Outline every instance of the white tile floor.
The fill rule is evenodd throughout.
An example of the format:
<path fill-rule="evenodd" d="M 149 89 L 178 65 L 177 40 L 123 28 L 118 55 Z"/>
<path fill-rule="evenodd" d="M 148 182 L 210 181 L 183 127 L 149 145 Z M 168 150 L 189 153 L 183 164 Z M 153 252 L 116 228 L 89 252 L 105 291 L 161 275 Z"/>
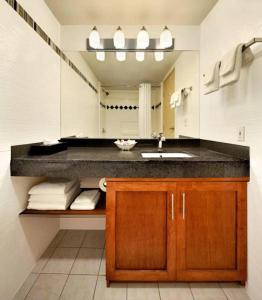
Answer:
<path fill-rule="evenodd" d="M 39 260 L 29 276 L 14 298 L 16 300 L 30 299 L 31 300 L 54 300 L 58 299 L 69 300 L 159 300 L 248 300 L 245 289 L 239 285 L 231 283 L 142 283 L 119 283 L 111 284 L 111 288 L 106 288 L 105 273 L 105 255 L 104 251 L 105 241 L 103 231 L 62 230 L 57 235 L 43 255 Z"/>

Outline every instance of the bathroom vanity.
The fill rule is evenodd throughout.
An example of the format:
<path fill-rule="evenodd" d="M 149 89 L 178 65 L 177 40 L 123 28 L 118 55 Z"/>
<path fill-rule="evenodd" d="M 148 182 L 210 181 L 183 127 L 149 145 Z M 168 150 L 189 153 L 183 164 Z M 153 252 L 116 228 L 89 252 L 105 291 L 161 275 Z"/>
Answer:
<path fill-rule="evenodd" d="M 246 278 L 246 196 L 247 178 L 241 178 L 165 179 L 116 179 L 107 179 L 107 208 L 106 212 L 107 222 L 106 230 L 107 234 L 106 247 L 107 281 L 239 281 L 244 282 Z"/>
<path fill-rule="evenodd" d="M 238 281 L 244 283 L 246 278 L 247 204 L 247 183 L 249 179 L 249 148 L 241 146 L 194 139 L 167 140 L 164 145 L 163 153 L 183 153 L 184 157 L 164 158 L 164 155 L 156 158 L 143 157 L 141 153 L 157 153 L 157 141 L 148 139 L 139 141 L 138 145 L 131 152 L 119 151 L 113 144 L 113 139 L 84 139 L 70 138 L 62 140 L 68 143 L 68 150 L 46 156 L 33 156 L 28 154 L 30 145 L 12 146 L 11 176 L 35 176 L 79 178 L 94 177 L 98 178 L 105 177 L 107 182 L 106 203 L 106 276 L 108 284 L 113 281 Z M 98 213 L 105 213 L 100 206 Z M 69 214 L 69 212 L 60 212 L 57 214 Z M 38 212 L 25 212 L 33 215 Z"/>

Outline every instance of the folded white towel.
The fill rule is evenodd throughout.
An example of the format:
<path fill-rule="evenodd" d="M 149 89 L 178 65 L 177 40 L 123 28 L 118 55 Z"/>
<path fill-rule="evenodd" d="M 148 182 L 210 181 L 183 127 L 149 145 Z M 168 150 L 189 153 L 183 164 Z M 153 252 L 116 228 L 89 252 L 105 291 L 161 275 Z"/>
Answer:
<path fill-rule="evenodd" d="M 77 181 L 76 179 L 72 180 L 64 179 L 50 179 L 46 181 L 36 185 L 31 188 L 29 192 L 30 195 L 63 195 L 67 193 Z"/>
<path fill-rule="evenodd" d="M 179 107 L 182 103 L 183 95 L 182 90 L 183 92 L 183 89 L 179 89 L 173 93 L 171 97 L 170 102 L 171 108 Z"/>
<path fill-rule="evenodd" d="M 69 191 L 66 196 L 63 200 L 59 198 L 56 196 L 44 196 L 32 195 L 30 196 L 27 208 L 29 209 L 42 210 L 66 210 L 70 205 L 74 199 L 78 196 L 80 192 L 80 188 L 78 187 L 79 188 L 74 188 Z"/>
<path fill-rule="evenodd" d="M 228 52 L 223 58 L 221 62 L 220 77 L 220 87 L 223 87 L 230 84 L 234 83 L 238 81 L 240 77 L 241 68 L 243 64 L 248 63 L 252 61 L 254 57 L 250 49 L 246 49 L 243 53 L 243 47 L 245 45 L 241 43 Z"/>
<path fill-rule="evenodd" d="M 209 67 L 205 73 L 204 80 L 203 78 L 204 86 L 204 94 L 208 94 L 218 90 L 219 88 L 219 70 L 221 62 L 219 61 L 213 65 Z"/>
<path fill-rule="evenodd" d="M 47 194 L 37 195 L 39 194 L 30 195 L 28 201 L 28 202 L 41 203 L 50 203 L 54 202 L 65 203 L 71 200 L 71 199 L 75 194 L 79 193 L 80 189 L 79 184 L 75 184 L 66 194 L 62 195 L 57 194 L 51 195 Z"/>
<path fill-rule="evenodd" d="M 66 210 L 68 208 L 69 204 L 61 203 L 29 203 L 27 209 L 40 210 Z"/>
<path fill-rule="evenodd" d="M 98 190 L 87 190 L 89 191 L 85 191 L 80 194 L 71 205 L 70 208 L 73 210 L 91 210 L 95 209 L 100 197 L 100 191 Z"/>

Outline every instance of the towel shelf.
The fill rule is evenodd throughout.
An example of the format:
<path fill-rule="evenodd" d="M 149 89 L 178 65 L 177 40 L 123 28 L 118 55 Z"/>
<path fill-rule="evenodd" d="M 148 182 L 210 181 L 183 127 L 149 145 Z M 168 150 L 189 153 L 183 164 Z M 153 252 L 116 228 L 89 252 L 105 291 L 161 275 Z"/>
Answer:
<path fill-rule="evenodd" d="M 106 201 L 105 193 L 101 193 L 101 196 L 95 209 L 93 210 L 73 210 L 69 209 L 65 210 L 40 210 L 26 209 L 19 214 L 22 215 L 35 215 L 33 216 L 40 215 L 46 215 L 55 217 L 56 216 L 76 216 L 95 215 L 105 215 Z"/>
<path fill-rule="evenodd" d="M 244 51 L 248 48 L 255 44 L 256 43 L 261 43 L 262 42 L 262 38 L 254 38 L 252 39 L 247 43 L 244 45 L 243 50 Z"/>

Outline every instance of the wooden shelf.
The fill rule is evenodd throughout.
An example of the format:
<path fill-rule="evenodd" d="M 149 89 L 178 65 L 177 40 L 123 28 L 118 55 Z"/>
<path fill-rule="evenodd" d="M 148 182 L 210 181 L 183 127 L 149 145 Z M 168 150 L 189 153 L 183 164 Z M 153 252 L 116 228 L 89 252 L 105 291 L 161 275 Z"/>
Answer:
<path fill-rule="evenodd" d="M 106 200 L 105 193 L 102 193 L 99 201 L 96 208 L 93 210 L 73 210 L 69 209 L 65 210 L 40 210 L 26 209 L 19 214 L 22 215 L 42 215 L 57 216 L 61 215 L 68 216 L 72 216 L 79 215 L 77 216 L 92 215 L 105 215 L 106 205 Z"/>

